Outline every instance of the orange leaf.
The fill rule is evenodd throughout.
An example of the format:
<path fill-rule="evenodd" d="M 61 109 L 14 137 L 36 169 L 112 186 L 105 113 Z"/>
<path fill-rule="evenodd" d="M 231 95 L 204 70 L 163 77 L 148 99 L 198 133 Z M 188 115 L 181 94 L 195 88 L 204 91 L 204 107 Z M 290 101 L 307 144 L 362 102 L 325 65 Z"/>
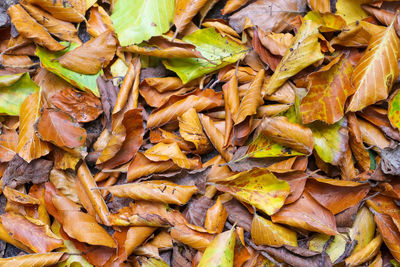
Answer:
<path fill-rule="evenodd" d="M 18 135 L 16 131 L 2 127 L 4 128 L 0 128 L 1 133 L 0 136 L 0 162 L 6 162 L 11 161 L 15 154 L 16 154 L 18 142 Z"/>
<path fill-rule="evenodd" d="M 52 253 L 30 254 L 19 256 L 12 257 L 8 258 L 1 258 L 0 261 L 0 265 L 2 266 L 6 266 L 35 267 L 50 266 L 56 264 L 61 260 L 63 255 L 64 255 L 64 252 L 52 252 Z"/>
<path fill-rule="evenodd" d="M 228 214 L 225 208 L 222 204 L 220 198 L 218 198 L 215 204 L 210 208 L 207 211 L 204 225 L 207 230 L 214 231 L 217 233 L 221 233 L 223 231 Z"/>
<path fill-rule="evenodd" d="M 374 218 L 378 228 L 383 238 L 383 240 L 394 258 L 398 261 L 400 261 L 400 233 L 397 228 L 390 216 L 384 214 L 376 213 L 375 212 Z"/>
<path fill-rule="evenodd" d="M 68 0 L 69 4 L 67 5 L 64 4 L 63 0 L 27 0 L 28 3 L 36 5 L 49 12 L 56 18 L 66 21 L 73 22 L 80 22 L 85 20 L 84 14 L 86 10 L 86 0 Z"/>
<path fill-rule="evenodd" d="M 174 23 L 176 27 L 176 33 L 182 32 L 185 27 L 200 10 L 207 2 L 207 0 L 177 0 L 176 3 L 175 10 Z"/>
<path fill-rule="evenodd" d="M 54 109 L 46 108 L 42 113 L 37 125 L 38 131 L 42 139 L 46 141 L 49 141 L 60 147 L 72 148 L 79 147 L 84 145 L 86 140 L 86 130 L 80 127 L 68 114 L 58 110 Z"/>

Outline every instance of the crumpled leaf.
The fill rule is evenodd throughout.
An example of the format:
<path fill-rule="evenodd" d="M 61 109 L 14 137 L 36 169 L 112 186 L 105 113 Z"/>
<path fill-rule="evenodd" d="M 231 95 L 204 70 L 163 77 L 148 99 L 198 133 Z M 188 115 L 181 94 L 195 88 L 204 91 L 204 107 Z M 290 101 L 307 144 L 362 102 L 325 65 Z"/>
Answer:
<path fill-rule="evenodd" d="M 210 231 L 217 231 L 215 232 L 220 233 L 223 231 L 228 214 L 220 199 L 221 198 L 218 198 L 215 204 L 207 210 L 204 225 L 205 228 Z"/>
<path fill-rule="evenodd" d="M 17 203 L 21 205 L 39 205 L 40 203 L 41 202 L 37 199 L 29 195 L 23 193 L 17 190 L 11 188 L 7 186 L 5 186 L 3 190 L 3 192 L 4 196 L 8 199 L 6 200 Z"/>
<path fill-rule="evenodd" d="M 256 158 L 273 157 L 287 157 L 300 155 L 304 155 L 304 154 L 296 151 L 289 148 L 273 142 L 263 134 L 259 134 L 249 145 L 249 147 L 246 153 L 250 157 Z"/>
<path fill-rule="evenodd" d="M 295 123 L 290 122 L 286 117 L 280 116 L 269 118 L 268 117 L 264 118 L 260 126 L 261 130 L 261 133 L 271 140 L 285 146 L 293 149 L 298 152 L 306 154 L 310 154 L 314 147 L 314 143 L 312 131 L 308 128 L 302 125 Z"/>
<path fill-rule="evenodd" d="M 334 217 L 332 213 L 327 209 L 322 206 L 305 190 L 303 194 L 296 202 L 285 206 L 278 212 L 271 216 L 271 218 L 274 223 L 281 223 L 296 227 L 329 235 L 336 235 L 337 233 L 336 225 Z"/>
<path fill-rule="evenodd" d="M 207 2 L 207 0 L 177 0 L 176 3 L 174 18 L 174 23 L 176 27 L 176 32 L 178 33 L 184 30 L 185 27 L 201 9 Z"/>
<path fill-rule="evenodd" d="M 47 31 L 62 40 L 74 42 L 80 44 L 81 42 L 78 37 L 78 33 L 76 28 L 72 23 L 57 19 L 45 11 L 31 4 L 21 3 L 23 7 L 27 10 L 32 17 L 44 27 L 45 27 Z"/>
<path fill-rule="evenodd" d="M 53 53 L 44 48 L 38 46 L 35 53 L 40 59 L 41 65 L 49 71 L 64 79 L 72 85 L 84 91 L 91 91 L 94 95 L 99 96 L 99 91 L 96 81 L 100 74 L 90 75 L 81 74 L 70 70 L 61 66 L 61 65 L 56 59 L 61 57 L 66 53 L 74 49 L 79 45 L 72 43 L 69 47 L 61 51 Z"/>
<path fill-rule="evenodd" d="M 2 177 L 3 185 L 13 188 L 17 187 L 19 185 L 31 182 L 35 184 L 39 184 L 48 181 L 50 172 L 53 166 L 53 162 L 48 160 L 42 159 L 36 159 L 29 162 L 29 163 L 17 155 L 16 154 L 12 160 L 9 163 Z"/>
<path fill-rule="evenodd" d="M 346 26 L 346 22 L 343 18 L 338 15 L 333 14 L 328 12 L 326 13 L 322 13 L 314 11 L 310 11 L 304 16 L 304 20 L 310 20 L 320 25 L 319 28 L 320 32 L 331 32 L 338 31 L 345 27 Z M 325 1 L 320 1 L 323 2 Z"/>
<path fill-rule="evenodd" d="M 13 23 L 20 34 L 21 34 L 26 38 L 31 39 L 38 44 L 47 48 L 53 51 L 57 51 L 61 50 L 65 48 L 65 46 L 59 43 L 54 39 L 51 36 L 46 30 L 46 29 L 34 20 L 25 10 L 20 4 L 10 6 L 8 10 L 8 14 L 10 15 L 12 23 Z"/>
<path fill-rule="evenodd" d="M 398 175 L 400 174 L 400 163 L 398 160 L 398 156 L 400 152 L 400 146 L 393 147 L 395 148 L 387 147 L 381 150 L 381 168 L 382 170 L 385 174 Z"/>
<path fill-rule="evenodd" d="M 107 12 L 105 11 L 103 7 L 96 5 L 95 5 L 90 8 L 90 16 L 87 22 L 87 30 L 89 34 L 96 37 L 107 31 L 113 31 L 114 29 L 111 19 Z"/>
<path fill-rule="evenodd" d="M 251 235 L 252 239 L 256 245 L 266 245 L 276 247 L 280 247 L 283 245 L 297 246 L 297 234 L 293 231 L 278 224 L 276 224 L 256 214 L 255 214 L 253 218 L 251 231 Z"/>
<path fill-rule="evenodd" d="M 21 106 L 26 97 L 33 93 L 38 92 L 39 88 L 30 78 L 28 73 L 19 73 L 21 74 L 5 75 L 0 77 L 0 113 L 4 113 L 10 115 L 19 115 Z"/>
<path fill-rule="evenodd" d="M 82 21 L 85 19 L 84 14 L 86 10 L 86 0 L 69 0 L 66 3 L 65 0 L 27 0 L 28 3 L 36 5 L 42 8 L 52 14 L 55 18 L 66 21 L 73 22 L 77 23 Z"/>
<path fill-rule="evenodd" d="M 153 36 L 161 35 L 169 29 L 173 19 L 175 2 L 172 0 L 162 0 L 150 1 L 140 0 L 130 1 L 122 0 L 117 2 L 116 1 L 111 18 L 115 31 L 118 36 L 119 43 L 123 46 L 126 46 L 132 44 L 138 44 L 149 39 Z"/>
<path fill-rule="evenodd" d="M 67 172 L 60 170 L 54 168 L 54 169 L 51 170 L 49 179 L 52 184 L 63 194 L 70 199 L 76 203 L 80 202 L 78 197 L 76 188 L 75 183 L 75 176 L 71 172 Z"/>
<path fill-rule="evenodd" d="M 226 66 L 244 57 L 248 50 L 246 47 L 221 36 L 214 28 L 204 28 L 196 31 L 189 35 L 186 35 L 182 40 L 188 43 L 196 46 L 196 50 L 200 52 L 205 59 L 197 58 L 188 58 L 170 59 L 162 62 L 166 68 L 177 73 L 177 74 L 184 84 L 185 83 Z"/>
<path fill-rule="evenodd" d="M 101 103 L 99 99 L 91 94 L 87 92 L 80 92 L 72 88 L 68 87 L 53 94 L 49 100 L 51 103 L 59 109 L 70 115 L 78 122 L 82 123 L 91 121 L 96 119 L 103 111 L 101 108 Z"/>
<path fill-rule="evenodd" d="M 269 215 L 276 213 L 283 205 L 286 198 L 290 192 L 288 182 L 277 179 L 272 173 L 265 169 L 255 168 L 255 169 L 240 173 L 225 179 L 226 182 L 219 182 L 215 185 L 218 190 L 232 194 L 236 198 L 257 208 Z"/>
<path fill-rule="evenodd" d="M 287 50 L 288 50 L 293 39 L 293 35 L 289 33 L 282 33 L 264 32 L 260 29 L 258 29 L 258 36 L 263 46 L 268 49 L 271 53 L 275 55 L 284 56 Z"/>
<path fill-rule="evenodd" d="M 233 265 L 234 251 L 235 243 L 236 239 L 236 235 L 233 227 L 231 230 L 218 234 L 215 238 L 209 245 L 205 251 L 198 265 L 200 267 L 205 267 L 211 265 L 224 267 Z"/>
<path fill-rule="evenodd" d="M 148 118 L 147 123 L 147 128 L 152 128 L 166 124 L 167 122 L 176 120 L 178 117 L 183 115 L 188 109 L 193 108 L 198 112 L 205 110 L 214 108 L 223 105 L 222 94 L 216 93 L 212 89 L 207 89 L 200 92 L 190 93 L 186 95 L 182 96 L 171 97 L 165 104 L 156 110 L 153 111 Z"/>
<path fill-rule="evenodd" d="M 99 36 L 85 43 L 81 46 L 74 49 L 64 54 L 58 59 L 61 66 L 68 69 L 78 73 L 85 74 L 97 74 L 103 67 L 107 66 L 109 62 L 113 59 L 115 53 L 117 42 L 116 38 L 113 32 L 109 31 L 103 33 Z"/>
<path fill-rule="evenodd" d="M 277 0 L 259 0 L 249 5 L 231 16 L 229 22 L 230 26 L 237 32 L 242 32 L 245 22 L 246 17 L 250 18 L 254 25 L 256 25 L 266 32 L 270 31 L 279 33 L 280 32 L 291 29 L 289 23 L 287 23 L 299 13 L 304 12 L 306 8 L 306 0 L 291 0 L 287 1 Z"/>
<path fill-rule="evenodd" d="M 390 216 L 383 214 L 378 213 L 374 213 L 374 218 L 380 233 L 381 233 L 383 240 L 394 258 L 398 261 L 400 261 L 400 234 L 396 226 Z"/>
<path fill-rule="evenodd" d="M 387 98 L 394 82 L 399 75 L 399 67 L 397 63 L 399 55 L 400 41 L 394 28 L 394 23 L 392 23 L 386 30 L 372 36 L 365 53 L 358 64 L 354 69 L 352 77 L 352 84 L 354 85 L 355 91 L 354 95 L 351 97 L 347 111 L 358 111 L 369 105 L 376 103 L 376 102 Z"/>
<path fill-rule="evenodd" d="M 182 205 L 186 203 L 198 189 L 194 186 L 177 185 L 168 181 L 158 180 L 152 181 L 146 181 L 138 183 L 133 183 L 120 185 L 116 185 L 105 188 L 109 191 L 115 196 L 120 197 L 131 198 L 137 200 L 148 200 L 160 202 L 168 204 L 173 204 Z"/>
<path fill-rule="evenodd" d="M 62 240 L 55 237 L 54 233 L 51 232 L 47 225 L 43 224 L 39 225 L 30 221 L 21 215 L 14 213 L 6 213 L 1 216 L 1 221 L 3 226 L 12 237 L 26 245 L 30 248 L 35 252 L 43 253 L 52 251 L 52 250 L 63 246 Z"/>
<path fill-rule="evenodd" d="M 86 130 L 80 127 L 73 119 L 69 114 L 59 111 L 55 109 L 51 109 L 47 108 L 42 113 L 38 121 L 37 125 L 37 129 L 40 136 L 42 140 L 48 141 L 60 147 L 72 148 L 79 147 L 84 145 L 86 140 Z"/>
<path fill-rule="evenodd" d="M 311 21 L 305 21 L 301 26 L 298 32 L 295 36 L 291 44 L 290 49 L 287 50 L 285 55 L 280 62 L 274 73 L 268 81 L 266 87 L 263 88 L 262 95 L 271 95 L 291 77 L 310 65 L 322 59 L 323 57 L 318 39 L 318 24 Z"/>
<path fill-rule="evenodd" d="M 0 265 L 5 266 L 35 267 L 39 267 L 53 265 L 58 263 L 64 254 L 64 252 L 48 252 L 50 253 L 45 253 L 29 254 L 25 255 L 6 258 L 1 258 L 0 261 Z"/>
<path fill-rule="evenodd" d="M 335 123 L 343 117 L 343 110 L 346 99 L 354 92 L 351 82 L 351 76 L 353 69 L 350 62 L 345 55 L 342 55 L 337 57 L 324 67 L 308 76 L 309 84 L 309 91 L 305 97 L 302 100 L 300 108 L 303 123 L 307 124 L 316 120 L 320 120 L 330 124 Z"/>

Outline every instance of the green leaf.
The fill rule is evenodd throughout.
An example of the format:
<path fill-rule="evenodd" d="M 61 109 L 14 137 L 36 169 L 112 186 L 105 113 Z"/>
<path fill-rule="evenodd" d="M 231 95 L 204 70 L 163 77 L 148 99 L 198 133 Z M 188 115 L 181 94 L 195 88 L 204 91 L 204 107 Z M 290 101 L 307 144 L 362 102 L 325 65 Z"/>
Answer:
<path fill-rule="evenodd" d="M 210 244 L 205 251 L 197 267 L 219 266 L 217 267 L 229 267 L 233 266 L 234 252 L 236 236 L 235 234 L 234 227 L 231 230 L 218 234 L 215 238 Z"/>
<path fill-rule="evenodd" d="M 158 36 L 168 31 L 173 21 L 175 2 L 174 0 L 118 0 L 115 4 L 113 13 L 111 17 L 115 31 L 116 32 L 121 46 L 127 46 L 133 44 L 138 44 L 149 39 L 154 36 Z"/>
<path fill-rule="evenodd" d="M 233 63 L 242 58 L 247 53 L 248 48 L 220 35 L 214 28 L 207 28 L 198 30 L 189 35 L 185 36 L 182 40 L 196 46 L 196 50 L 200 52 L 207 60 L 199 58 L 176 58 L 163 61 L 166 68 L 176 72 L 183 82 L 186 83 L 192 80 L 219 69 L 225 66 Z"/>
<path fill-rule="evenodd" d="M 277 179 L 273 174 L 266 169 L 260 168 L 255 168 L 248 171 L 242 172 L 225 179 L 225 181 L 214 185 L 220 191 L 230 193 L 236 198 L 257 208 L 269 215 L 276 213 L 283 205 L 287 196 L 290 194 L 290 185 L 285 181 Z"/>
<path fill-rule="evenodd" d="M 347 123 L 343 119 L 331 125 L 330 125 L 317 121 L 307 126 L 312 130 L 314 142 L 314 148 L 320 158 L 324 161 L 331 164 L 336 165 L 338 164 L 343 155 L 346 150 L 346 146 L 348 141 L 348 133 L 346 130 Z"/>
<path fill-rule="evenodd" d="M 279 157 L 286 157 L 304 155 L 304 154 L 293 150 L 293 149 L 284 146 L 277 143 L 274 143 L 268 138 L 264 135 L 263 134 L 259 134 L 256 139 L 252 141 L 252 142 L 249 146 L 248 150 L 246 154 L 253 158 Z"/>
<path fill-rule="evenodd" d="M 19 73 L 21 74 L 5 75 L 0 77 L 0 114 L 4 113 L 10 115 L 19 115 L 20 110 L 20 106 L 27 96 L 39 90 L 39 88 L 30 78 L 29 73 Z"/>
<path fill-rule="evenodd" d="M 63 67 L 61 65 L 56 59 L 57 59 L 66 53 L 79 46 L 77 44 L 71 43 L 71 45 L 65 49 L 61 51 L 56 52 L 52 52 L 43 47 L 37 46 L 36 55 L 40 58 L 41 64 L 46 69 L 62 78 L 68 82 L 72 85 L 80 89 L 85 91 L 89 91 L 93 92 L 97 96 L 99 96 L 99 93 L 96 81 L 102 71 L 94 75 L 87 75 L 78 73 Z M 69 45 L 65 41 L 60 43 L 64 45 Z"/>
<path fill-rule="evenodd" d="M 388 117 L 392 125 L 397 128 L 400 129 L 400 90 L 399 90 L 397 91 L 396 91 L 392 98 L 389 100 Z"/>

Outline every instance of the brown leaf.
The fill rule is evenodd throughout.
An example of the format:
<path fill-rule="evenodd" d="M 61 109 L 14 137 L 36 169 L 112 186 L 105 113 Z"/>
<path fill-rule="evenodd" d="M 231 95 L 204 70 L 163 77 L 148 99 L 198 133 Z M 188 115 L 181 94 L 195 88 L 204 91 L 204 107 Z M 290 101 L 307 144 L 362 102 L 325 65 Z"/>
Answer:
<path fill-rule="evenodd" d="M 52 104 L 61 110 L 70 115 L 78 122 L 82 123 L 87 122 L 94 120 L 103 112 L 101 108 L 101 103 L 99 99 L 90 93 L 76 90 L 72 88 L 68 87 L 53 94 L 49 100 Z"/>
<path fill-rule="evenodd" d="M 337 233 L 336 225 L 334 217 L 332 213 L 327 209 L 322 206 L 305 190 L 303 194 L 296 202 L 285 206 L 278 212 L 271 216 L 272 221 L 276 223 L 281 223 L 308 230 L 326 234 L 329 235 L 336 235 Z"/>
<path fill-rule="evenodd" d="M 50 231 L 47 225 L 38 225 L 30 221 L 21 215 L 13 213 L 6 213 L 1 216 L 1 221 L 5 229 L 17 240 L 28 246 L 30 248 L 35 252 L 43 253 L 52 251 L 52 250 L 63 246 L 63 243 L 61 239 L 56 238 L 54 234 Z"/>
<path fill-rule="evenodd" d="M 188 203 L 186 208 L 183 213 L 183 214 L 188 221 L 190 223 L 198 226 L 202 226 L 205 225 L 207 210 L 211 208 L 215 203 L 216 202 L 206 196 L 200 196 L 202 197 L 196 199 L 192 198 Z"/>
<path fill-rule="evenodd" d="M 12 159 L 15 155 L 17 150 L 18 140 L 18 135 L 16 131 L 2 127 L 4 128 L 0 128 L 0 162 L 8 162 L 12 160 Z"/>
<path fill-rule="evenodd" d="M 376 213 L 375 212 L 374 218 L 378 228 L 382 236 L 383 240 L 394 258 L 398 261 L 400 260 L 400 234 L 396 226 L 390 216 L 384 214 Z"/>
<path fill-rule="evenodd" d="M 148 128 L 152 128 L 164 125 L 168 122 L 176 120 L 180 116 L 190 108 L 194 108 L 198 112 L 221 106 L 224 104 L 223 98 L 221 93 L 217 93 L 211 89 L 206 89 L 206 90 L 198 92 L 197 91 L 184 96 L 172 96 L 164 105 L 157 109 L 152 112 L 148 118 L 147 125 Z"/>
<path fill-rule="evenodd" d="M 358 64 L 355 68 L 351 79 L 355 89 L 355 94 L 351 97 L 347 111 L 358 111 L 369 105 L 376 103 L 376 102 L 387 98 L 394 82 L 399 75 L 399 68 L 397 61 L 399 56 L 400 42 L 394 29 L 394 22 L 384 31 L 372 36 L 365 53 Z"/>
<path fill-rule="evenodd" d="M 180 33 L 185 27 L 207 2 L 207 0 L 178 0 L 175 5 L 176 5 L 175 8 L 174 23 L 176 27 L 176 33 Z"/>
<path fill-rule="evenodd" d="M 313 151 L 314 143 L 312 133 L 310 129 L 303 126 L 299 124 L 290 122 L 286 117 L 281 117 L 277 117 L 269 118 L 264 118 L 260 126 L 262 133 L 269 137 L 273 141 L 291 148 L 302 153 L 309 154 Z"/>
<path fill-rule="evenodd" d="M 12 23 L 16 28 L 20 34 L 29 39 L 31 39 L 38 44 L 47 48 L 50 50 L 56 51 L 63 50 L 65 47 L 57 42 L 56 40 L 52 38 L 48 32 L 39 24 L 25 11 L 21 5 L 17 4 L 12 6 L 8 9 L 8 14 L 10 15 Z"/>
<path fill-rule="evenodd" d="M 243 228 L 246 232 L 251 232 L 252 219 L 252 215 L 249 212 L 238 200 L 234 199 L 224 203 L 223 204 L 226 209 L 228 213 L 228 220 L 232 223 L 237 223 L 238 226 Z"/>
<path fill-rule="evenodd" d="M 101 6 L 95 5 L 90 8 L 90 16 L 87 22 L 87 30 L 90 35 L 97 37 L 103 33 L 107 31 L 112 31 L 114 30 L 110 16 L 107 13 Z"/>
<path fill-rule="evenodd" d="M 253 115 L 257 113 L 257 108 L 264 102 L 261 93 L 262 84 L 264 80 L 264 76 L 265 74 L 264 70 L 260 70 L 250 85 L 246 95 L 243 98 L 240 104 L 236 117 L 234 117 L 235 125 L 236 125 L 242 122 L 249 116 Z"/>
<path fill-rule="evenodd" d="M 231 27 L 237 32 L 242 32 L 246 17 L 251 18 L 254 25 L 259 26 L 262 30 L 266 32 L 270 31 L 279 33 L 285 30 L 290 30 L 291 26 L 288 22 L 300 12 L 305 11 L 306 7 L 306 3 L 302 0 L 279 1 L 273 0 L 258 0 L 237 12 L 231 16 L 229 22 Z"/>
<path fill-rule="evenodd" d="M 3 193 L 9 202 L 10 201 L 17 203 L 21 205 L 39 205 L 40 203 L 41 202 L 37 199 L 33 197 L 23 193 L 17 190 L 11 188 L 7 186 L 5 186 L 3 190 Z"/>
<path fill-rule="evenodd" d="M 70 115 L 61 111 L 55 110 L 57 109 L 45 108 L 42 113 L 37 124 L 38 132 L 43 140 L 49 141 L 60 147 L 72 148 L 79 147 L 84 145 L 86 140 L 86 131 L 77 124 Z"/>
<path fill-rule="evenodd" d="M 177 96 L 185 94 L 189 92 L 193 88 L 187 87 L 185 87 L 180 89 L 176 91 L 168 91 L 161 93 L 160 93 L 155 89 L 153 87 L 147 86 L 145 83 L 142 87 L 141 85 L 139 92 L 144 99 L 145 99 L 147 104 L 153 107 L 158 108 L 165 104 L 169 99 L 171 97 L 175 95 Z"/>
<path fill-rule="evenodd" d="M 147 181 L 139 183 L 133 183 L 121 185 L 116 185 L 111 187 L 107 187 L 107 190 L 111 192 L 115 196 L 120 197 L 131 198 L 137 200 L 148 200 L 171 204 L 184 205 L 190 199 L 192 195 L 199 190 L 194 186 L 190 186 L 178 185 L 167 181 L 159 180 L 154 181 Z"/>
<path fill-rule="evenodd" d="M 190 228 L 183 224 L 180 224 L 171 229 L 171 236 L 173 239 L 183 243 L 197 250 L 204 251 L 212 241 L 214 236 L 210 234 L 206 233 L 198 232 L 194 230 L 190 229 Z"/>
<path fill-rule="evenodd" d="M 371 146 L 374 146 L 378 148 L 383 149 L 389 146 L 390 142 L 384 135 L 381 130 L 372 124 L 362 119 L 359 119 L 358 121 L 360 128 L 362 140 L 367 144 Z"/>
<path fill-rule="evenodd" d="M 35 5 L 21 3 L 22 5 L 36 21 L 40 23 L 49 33 L 63 40 L 73 42 L 81 45 L 81 41 L 78 37 L 78 33 L 76 27 L 72 23 L 57 19 L 45 11 L 41 9 L 34 6 Z"/>
<path fill-rule="evenodd" d="M 361 131 L 357 118 L 354 113 L 348 113 L 347 115 L 349 134 L 349 144 L 355 158 L 357 162 L 363 171 L 366 171 L 370 169 L 370 159 L 369 154 L 365 147 L 363 143 Z"/>
<path fill-rule="evenodd" d="M 263 46 L 271 52 L 272 54 L 280 56 L 284 56 L 286 52 L 289 48 L 293 38 L 293 35 L 289 33 L 281 33 L 265 32 L 260 29 L 258 29 L 258 36 Z"/>
<path fill-rule="evenodd" d="M 340 34 L 332 39 L 330 43 L 332 45 L 340 45 L 348 47 L 364 47 L 368 46 L 369 41 L 373 35 L 375 36 L 385 30 L 385 27 L 380 26 L 364 21 L 358 21 L 360 22 L 355 22 L 348 25 L 344 28 Z"/>
<path fill-rule="evenodd" d="M 222 204 L 220 198 L 218 198 L 216 202 L 212 207 L 207 210 L 205 222 L 204 227 L 208 230 L 212 231 L 216 231 L 216 233 L 220 233 L 223 231 L 228 214 L 225 208 Z"/>
<path fill-rule="evenodd" d="M 357 183 L 358 182 L 345 181 L 333 179 L 328 179 L 316 178 L 314 179 L 309 179 L 307 182 L 306 189 L 309 194 L 317 201 L 322 205 L 329 210 L 335 215 L 342 211 L 355 205 L 362 201 L 364 197 L 368 194 L 369 190 L 369 185 Z"/>
<path fill-rule="evenodd" d="M 18 155 L 28 162 L 28 163 L 35 159 L 39 158 L 49 153 L 50 151 L 50 145 L 46 142 L 42 141 L 36 134 L 34 129 L 34 125 L 40 114 L 39 112 L 42 105 L 42 103 L 39 98 L 39 93 L 34 93 L 26 98 L 22 104 L 20 110 L 20 120 L 19 137 L 17 149 Z"/>
<path fill-rule="evenodd" d="M 166 161 L 154 162 L 150 160 L 140 152 L 138 152 L 133 160 L 129 166 L 127 176 L 127 181 L 132 181 L 137 179 L 143 176 L 149 175 L 155 173 L 161 173 L 167 171 L 174 171 L 180 168 L 171 160 Z"/>
<path fill-rule="evenodd" d="M 177 77 L 163 77 L 159 78 L 156 77 L 152 78 L 145 78 L 142 83 L 141 85 L 145 84 L 156 89 L 159 93 L 163 93 L 169 91 L 174 91 L 179 89 L 184 86 L 183 85 L 182 81 Z"/>
<path fill-rule="evenodd" d="M 84 20 L 84 14 L 86 10 L 86 2 L 83 0 L 66 0 L 69 2 L 65 2 L 65 0 L 27 0 L 28 3 L 36 5 L 47 11 L 52 14 L 55 18 L 66 21 L 79 23 Z"/>
<path fill-rule="evenodd" d="M 328 0 L 307 0 L 308 4 L 312 10 L 313 10 L 317 11 L 321 13 L 331 12 L 330 1 Z"/>
<path fill-rule="evenodd" d="M 247 0 L 228 0 L 225 5 L 223 9 L 221 11 L 222 14 L 225 15 L 233 12 L 237 10 L 242 6 L 246 4 L 249 1 Z"/>
<path fill-rule="evenodd" d="M 353 254 L 345 260 L 346 264 L 349 266 L 358 266 L 370 260 L 378 254 L 380 247 L 382 243 L 382 239 L 381 235 L 378 234 L 369 244 L 357 252 Z"/>
<path fill-rule="evenodd" d="M 96 74 L 112 60 L 114 56 L 116 48 L 117 40 L 113 32 L 109 31 L 103 33 L 99 36 L 85 43 L 81 46 L 65 54 L 59 58 L 59 61 L 62 66 L 73 71 L 84 74 Z"/>
<path fill-rule="evenodd" d="M 17 155 L 15 155 L 13 159 L 9 162 L 8 166 L 3 175 L 2 180 L 4 186 L 8 186 L 14 188 L 20 185 L 31 182 L 35 184 L 42 183 L 48 181 L 50 172 L 53 166 L 53 162 L 48 160 L 42 159 L 38 159 L 34 160 L 29 163 L 27 162 Z"/>
<path fill-rule="evenodd" d="M 0 265 L 2 266 L 6 266 L 35 267 L 49 266 L 52 265 L 57 264 L 61 259 L 64 254 L 64 252 L 53 252 L 49 253 L 45 253 L 31 254 L 0 259 Z"/>
<path fill-rule="evenodd" d="M 50 182 L 64 195 L 76 203 L 79 203 L 79 199 L 77 193 L 75 185 L 75 179 L 76 177 L 71 172 L 67 172 L 59 170 L 55 168 L 51 170 L 50 175 Z"/>

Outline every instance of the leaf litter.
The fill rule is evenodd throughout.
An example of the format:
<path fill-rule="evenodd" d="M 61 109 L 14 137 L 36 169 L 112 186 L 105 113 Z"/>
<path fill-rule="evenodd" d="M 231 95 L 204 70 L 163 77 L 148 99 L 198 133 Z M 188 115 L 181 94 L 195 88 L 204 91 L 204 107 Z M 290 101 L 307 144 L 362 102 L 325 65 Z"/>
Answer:
<path fill-rule="evenodd" d="M 280 266 L 399 266 L 400 262 L 400 90 L 398 61 L 400 52 L 399 2 L 378 0 L 258 0 L 254 1 L 242 0 L 131 0 L 102 1 L 92 0 L 6 0 L 0 6 L 0 213 L 1 266 L 117 267 L 140 266 L 221 266 L 225 267 Z"/>

